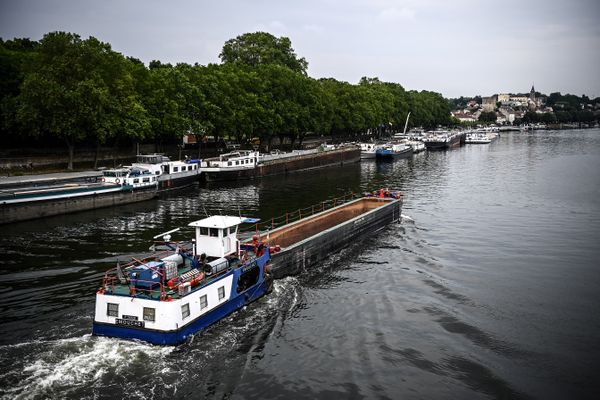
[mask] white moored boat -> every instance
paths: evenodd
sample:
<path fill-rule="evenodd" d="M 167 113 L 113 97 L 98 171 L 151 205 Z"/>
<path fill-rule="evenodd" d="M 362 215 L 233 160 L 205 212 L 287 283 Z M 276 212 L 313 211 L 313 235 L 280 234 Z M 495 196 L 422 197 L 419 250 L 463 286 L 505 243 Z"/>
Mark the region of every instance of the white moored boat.
<path fill-rule="evenodd" d="M 220 180 L 236 178 L 246 178 L 254 175 L 254 169 L 259 165 L 259 152 L 255 151 L 242 150 L 223 154 L 218 157 L 202 160 L 200 169 L 205 179 L 210 181 L 215 180 Z"/>
<path fill-rule="evenodd" d="M 143 155 L 141 154 L 137 156 L 137 162 L 132 164 L 132 167 L 135 167 L 149 170 L 154 175 L 158 177 L 158 187 L 161 191 L 190 185 L 199 180 L 200 170 L 198 160 L 172 161 L 166 156 L 159 154 L 151 154 Z"/>

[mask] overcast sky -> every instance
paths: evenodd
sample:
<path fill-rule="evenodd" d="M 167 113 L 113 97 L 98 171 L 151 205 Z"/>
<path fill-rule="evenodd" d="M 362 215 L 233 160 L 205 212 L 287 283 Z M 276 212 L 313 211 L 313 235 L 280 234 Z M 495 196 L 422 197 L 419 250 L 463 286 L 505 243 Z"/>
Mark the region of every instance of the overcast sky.
<path fill-rule="evenodd" d="M 220 62 L 218 56 L 225 41 L 247 32 L 266 31 L 278 36 L 288 36 L 297 54 L 308 60 L 310 77 L 329 77 L 354 83 L 364 76 L 400 83 L 407 89 L 438 91 L 447 97 L 485 95 L 508 92 L 528 92 L 534 82 L 537 91 L 548 94 L 555 91 L 593 97 L 600 96 L 600 0 L 505 0 L 501 1 L 475 0 L 297 0 L 293 1 L 277 0 L 158 1 L 150 0 L 0 0 L 0 38 L 28 37 L 39 41 L 46 32 L 59 30 L 76 33 L 85 38 L 93 36 L 112 45 L 113 49 L 146 62 L 156 59 L 172 63 L 180 62 L 206 64 Z"/>

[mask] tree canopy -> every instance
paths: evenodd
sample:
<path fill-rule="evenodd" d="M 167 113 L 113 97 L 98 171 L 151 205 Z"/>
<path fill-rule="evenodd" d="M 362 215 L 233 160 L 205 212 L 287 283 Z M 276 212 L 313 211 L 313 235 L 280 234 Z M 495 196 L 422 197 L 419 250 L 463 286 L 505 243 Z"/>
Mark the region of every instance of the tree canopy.
<path fill-rule="evenodd" d="M 254 67 L 267 64 L 273 64 L 285 66 L 293 71 L 305 74 L 308 66 L 307 61 L 303 58 L 298 58 L 293 49 L 289 38 L 285 37 L 278 37 L 266 32 L 255 32 L 241 35 L 229 40 L 224 45 L 220 57 L 221 61 L 225 64 L 230 63 L 236 63 Z"/>
<path fill-rule="evenodd" d="M 268 146 L 273 138 L 288 138 L 292 144 L 310 134 L 344 137 L 384 133 L 389 130 L 402 129 L 407 115 L 411 111 L 410 125 L 429 128 L 450 123 L 450 105 L 440 94 L 426 91 L 406 91 L 400 84 L 380 81 L 377 77 L 363 77 L 357 85 L 333 79 L 314 79 L 306 75 L 307 62 L 295 54 L 287 37 L 278 38 L 265 32 L 248 33 L 226 42 L 221 53 L 222 64 L 166 64 L 154 59 L 147 67 L 139 60 L 126 57 L 112 50 L 110 45 L 91 37 L 84 40 L 74 33 L 50 32 L 38 42 L 25 39 L 0 42 L 0 69 L 3 73 L 0 83 L 0 129 L 3 137 L 25 137 L 52 138 L 67 144 L 72 162 L 74 146 L 121 142 L 153 142 L 158 146 L 167 143 L 181 143 L 182 135 L 193 134 L 197 137 L 234 138 L 240 142 L 257 137 Z"/>

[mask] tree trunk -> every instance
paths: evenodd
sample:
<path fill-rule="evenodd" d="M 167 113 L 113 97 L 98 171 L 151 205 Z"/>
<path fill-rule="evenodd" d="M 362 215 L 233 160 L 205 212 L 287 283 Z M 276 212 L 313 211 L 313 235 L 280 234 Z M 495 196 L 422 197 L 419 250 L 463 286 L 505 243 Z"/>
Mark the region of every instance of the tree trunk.
<path fill-rule="evenodd" d="M 98 140 L 96 144 L 96 149 L 94 159 L 94 164 L 93 168 L 94 170 L 98 168 L 98 162 L 100 150 L 100 143 Z"/>
<path fill-rule="evenodd" d="M 67 169 L 69 170 L 73 170 L 74 152 L 74 143 L 67 139 L 66 142 L 66 143 L 68 147 L 68 162 Z"/>

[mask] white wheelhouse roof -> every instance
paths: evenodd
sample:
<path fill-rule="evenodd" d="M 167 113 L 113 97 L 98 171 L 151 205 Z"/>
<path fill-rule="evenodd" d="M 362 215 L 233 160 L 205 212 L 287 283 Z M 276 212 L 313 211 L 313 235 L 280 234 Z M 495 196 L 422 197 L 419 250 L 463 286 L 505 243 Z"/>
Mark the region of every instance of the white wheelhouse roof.
<path fill-rule="evenodd" d="M 189 223 L 188 226 L 194 227 L 215 228 L 223 229 L 239 225 L 243 223 L 251 223 L 258 222 L 260 219 L 248 218 L 244 217 L 226 216 L 212 216 L 207 218 Z"/>

